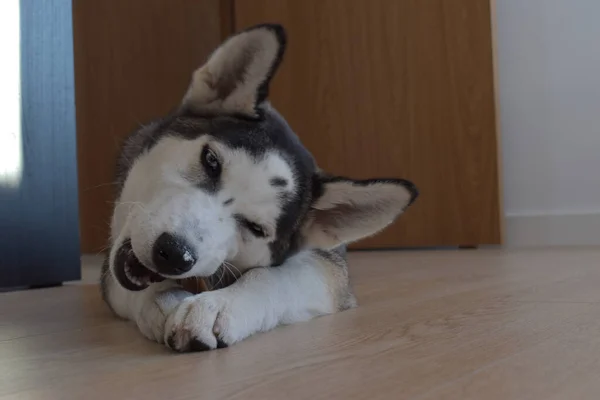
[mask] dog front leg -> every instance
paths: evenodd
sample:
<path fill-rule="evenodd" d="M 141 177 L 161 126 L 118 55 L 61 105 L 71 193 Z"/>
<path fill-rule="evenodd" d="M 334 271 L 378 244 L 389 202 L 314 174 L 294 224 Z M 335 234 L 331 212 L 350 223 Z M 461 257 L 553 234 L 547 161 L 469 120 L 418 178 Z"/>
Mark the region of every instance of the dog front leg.
<path fill-rule="evenodd" d="M 306 251 L 289 259 L 282 266 L 249 270 L 237 281 L 229 287 L 185 298 L 169 316 L 165 327 L 165 341 L 172 349 L 180 351 L 208 350 L 227 346 L 242 340 L 255 333 L 267 331 L 281 324 L 291 324 L 352 307 L 355 303 L 354 297 L 349 289 L 347 270 L 345 260 L 334 252 Z"/>

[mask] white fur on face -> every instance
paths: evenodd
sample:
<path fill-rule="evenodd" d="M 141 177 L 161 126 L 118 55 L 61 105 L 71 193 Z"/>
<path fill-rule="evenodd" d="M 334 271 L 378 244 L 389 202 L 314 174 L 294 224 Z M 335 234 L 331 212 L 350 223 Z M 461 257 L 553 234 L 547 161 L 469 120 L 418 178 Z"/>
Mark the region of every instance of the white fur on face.
<path fill-rule="evenodd" d="M 281 196 L 297 190 L 293 173 L 287 162 L 277 152 L 268 152 L 258 159 L 242 149 L 232 149 L 206 135 L 194 140 L 186 140 L 176 137 L 165 137 L 135 162 L 129 173 L 113 216 L 112 231 L 115 252 L 123 241 L 130 238 L 134 252 L 143 264 L 152 269 L 152 248 L 155 241 L 162 233 L 167 232 L 184 238 L 198 256 L 198 261 L 190 271 L 178 277 L 205 276 L 214 273 L 223 261 L 230 261 L 239 268 L 270 264 L 271 258 L 269 243 L 275 239 L 277 220 L 281 212 Z M 214 193 L 202 188 L 203 172 L 200 160 L 201 149 L 208 144 L 222 162 L 222 171 L 217 189 Z M 236 220 L 240 216 L 262 227 L 266 234 L 265 238 L 256 237 Z M 272 185 L 271 180 L 276 177 L 287 181 L 285 187 Z"/>

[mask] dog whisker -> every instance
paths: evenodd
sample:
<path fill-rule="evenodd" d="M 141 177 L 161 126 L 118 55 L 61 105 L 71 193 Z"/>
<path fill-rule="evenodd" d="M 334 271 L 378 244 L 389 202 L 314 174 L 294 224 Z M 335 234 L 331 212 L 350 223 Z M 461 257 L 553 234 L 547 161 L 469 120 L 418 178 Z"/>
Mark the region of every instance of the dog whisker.
<path fill-rule="evenodd" d="M 236 267 L 232 264 L 226 261 L 222 263 L 232 275 L 235 280 L 239 279 L 239 276 L 240 278 L 242 274 L 237 267 Z M 236 273 L 237 271 L 237 275 Z"/>
<path fill-rule="evenodd" d="M 215 286 L 218 287 L 221 283 L 224 277 L 225 277 L 225 273 L 226 273 L 224 269 L 222 268 L 220 268 L 221 273 L 220 276 L 219 280 Z"/>

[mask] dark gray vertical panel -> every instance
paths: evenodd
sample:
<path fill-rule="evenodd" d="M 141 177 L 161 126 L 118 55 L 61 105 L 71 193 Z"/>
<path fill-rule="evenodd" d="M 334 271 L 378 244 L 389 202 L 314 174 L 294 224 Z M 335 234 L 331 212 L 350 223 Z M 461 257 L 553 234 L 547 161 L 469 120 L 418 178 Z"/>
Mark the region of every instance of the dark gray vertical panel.
<path fill-rule="evenodd" d="M 21 0 L 21 67 L 22 121 L 21 137 L 22 151 L 22 174 L 19 182 L 15 185 L 0 184 L 0 287 L 9 287 L 53 284 L 80 278 L 77 177 L 72 32 L 71 0 Z"/>

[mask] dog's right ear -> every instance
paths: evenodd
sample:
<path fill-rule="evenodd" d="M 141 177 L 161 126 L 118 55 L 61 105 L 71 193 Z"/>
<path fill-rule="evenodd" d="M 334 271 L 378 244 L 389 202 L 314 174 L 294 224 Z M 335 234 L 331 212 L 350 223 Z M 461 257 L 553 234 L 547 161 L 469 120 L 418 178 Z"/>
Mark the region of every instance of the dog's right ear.
<path fill-rule="evenodd" d="M 194 72 L 191 84 L 183 100 L 183 107 L 196 111 L 235 114 L 241 114 L 251 118 L 259 117 L 261 111 L 260 106 L 267 99 L 270 81 L 281 61 L 285 49 L 286 37 L 283 27 L 275 24 L 263 24 L 248 29 L 233 36 L 223 43 L 210 57 L 206 64 Z"/>
<path fill-rule="evenodd" d="M 359 180 L 337 177 L 326 177 L 316 176 L 314 181 L 316 197 L 313 201 L 303 228 L 305 239 L 305 246 L 309 248 L 316 248 L 329 249 L 370 236 L 378 232 L 394 221 L 418 196 L 418 190 L 412 182 L 402 179 L 377 179 Z"/>

